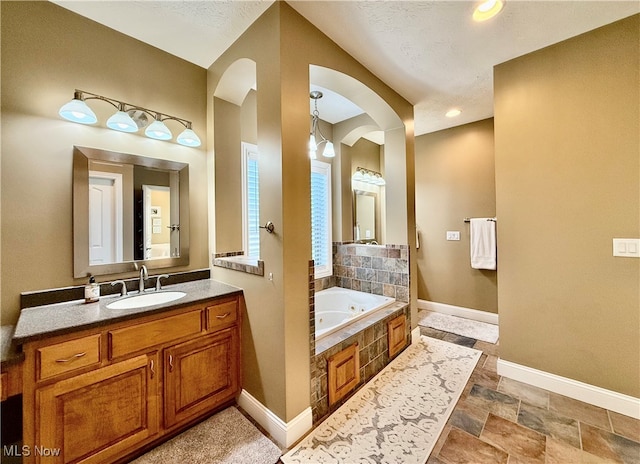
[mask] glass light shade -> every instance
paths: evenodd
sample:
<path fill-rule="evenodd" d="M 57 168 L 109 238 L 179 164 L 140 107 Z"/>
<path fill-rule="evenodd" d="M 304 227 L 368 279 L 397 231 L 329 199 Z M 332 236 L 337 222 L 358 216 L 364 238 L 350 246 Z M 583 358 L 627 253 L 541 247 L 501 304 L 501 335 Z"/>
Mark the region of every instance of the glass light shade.
<path fill-rule="evenodd" d="M 323 154 L 326 157 L 335 157 L 335 152 L 333 143 L 329 141 L 327 141 Z"/>
<path fill-rule="evenodd" d="M 177 138 L 177 142 L 183 146 L 192 147 L 197 147 L 201 145 L 201 141 L 197 135 L 193 130 L 189 129 L 185 129 Z"/>
<path fill-rule="evenodd" d="M 374 179 L 375 179 L 374 182 L 375 185 L 382 186 L 386 184 L 386 182 L 381 175 L 376 175 Z"/>
<path fill-rule="evenodd" d="M 354 181 L 364 181 L 364 177 L 361 171 L 359 170 L 358 170 L 353 174 L 352 179 Z"/>
<path fill-rule="evenodd" d="M 70 121 L 85 124 L 93 124 L 97 122 L 97 118 L 95 114 L 83 100 L 78 99 L 74 99 L 62 106 L 59 111 L 60 116 Z"/>
<path fill-rule="evenodd" d="M 147 127 L 145 131 L 145 135 L 151 138 L 158 140 L 170 140 L 173 136 L 171 132 L 163 122 L 159 120 L 155 120 L 154 122 Z"/>
<path fill-rule="evenodd" d="M 315 136 L 312 134 L 311 133 L 309 140 L 309 150 L 312 151 L 317 151 L 317 146 Z"/>
<path fill-rule="evenodd" d="M 134 120 L 125 112 L 120 110 L 111 116 L 107 121 L 107 127 L 114 130 L 131 133 L 137 131 L 138 127 Z"/>

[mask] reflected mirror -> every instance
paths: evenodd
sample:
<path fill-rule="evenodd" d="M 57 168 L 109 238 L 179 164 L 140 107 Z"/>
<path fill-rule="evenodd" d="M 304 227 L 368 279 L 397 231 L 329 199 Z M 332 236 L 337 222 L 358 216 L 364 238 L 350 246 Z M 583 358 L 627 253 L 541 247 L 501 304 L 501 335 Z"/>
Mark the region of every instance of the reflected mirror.
<path fill-rule="evenodd" d="M 354 241 L 369 241 L 376 240 L 376 205 L 377 193 L 359 190 L 354 190 L 354 214 L 355 218 L 354 225 Z"/>
<path fill-rule="evenodd" d="M 149 269 L 188 265 L 189 235 L 188 164 L 84 147 L 74 147 L 73 197 L 74 225 L 74 277 L 80 277 L 128 272 L 136 269 L 134 263 L 144 263 Z"/>

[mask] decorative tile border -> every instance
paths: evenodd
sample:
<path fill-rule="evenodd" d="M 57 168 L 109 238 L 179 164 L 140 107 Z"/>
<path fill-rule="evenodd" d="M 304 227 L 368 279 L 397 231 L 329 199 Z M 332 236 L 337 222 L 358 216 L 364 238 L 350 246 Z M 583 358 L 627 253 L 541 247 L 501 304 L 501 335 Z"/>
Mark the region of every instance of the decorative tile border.
<path fill-rule="evenodd" d="M 264 276 L 264 261 L 254 258 L 245 257 L 243 251 L 235 252 L 218 253 L 213 256 L 213 265 L 215 266 L 256 275 Z"/>

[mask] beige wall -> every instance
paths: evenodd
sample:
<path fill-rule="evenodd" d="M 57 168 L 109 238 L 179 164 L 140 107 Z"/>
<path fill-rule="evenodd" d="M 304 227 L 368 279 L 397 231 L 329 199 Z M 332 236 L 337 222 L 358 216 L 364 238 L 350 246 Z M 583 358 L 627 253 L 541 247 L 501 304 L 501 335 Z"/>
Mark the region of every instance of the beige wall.
<path fill-rule="evenodd" d="M 613 237 L 640 237 L 640 64 L 639 48 L 640 15 L 629 18 L 495 67 L 495 131 L 499 266 L 500 347 L 502 359 L 640 398 L 640 259 L 612 257 Z"/>
<path fill-rule="evenodd" d="M 260 208 L 261 222 L 271 220 L 275 226 L 275 234 L 261 234 L 261 257 L 265 263 L 265 278 L 214 267 L 214 277 L 244 287 L 248 310 L 243 326 L 244 388 L 284 421 L 289 422 L 310 405 L 310 373 L 308 279 L 308 262 L 311 256 L 310 231 L 310 165 L 307 153 L 309 129 L 309 63 L 327 67 L 352 76 L 366 84 L 385 99 L 404 122 L 412 119 L 412 106 L 376 78 L 283 2 L 277 2 L 209 68 L 209 115 L 212 127 L 218 123 L 213 95 L 224 71 L 239 58 L 250 58 L 256 62 L 257 82 L 257 142 L 260 159 Z M 412 144 L 407 159 L 413 162 Z M 214 153 L 214 164 L 218 164 L 218 153 Z M 267 278 L 273 272 L 273 281 Z"/>
<path fill-rule="evenodd" d="M 106 129 L 104 123 L 114 109 L 106 103 L 93 101 L 90 105 L 100 118 L 98 126 L 86 126 L 65 121 L 58 114 L 59 107 L 71 99 L 76 88 L 131 102 L 193 121 L 193 129 L 205 140 L 206 94 L 206 70 L 74 14 L 49 2 L 1 2 L 2 158 L 1 198 L 3 207 L 1 220 L 2 238 L 1 246 L 2 324 L 15 323 L 19 314 L 19 292 L 77 285 L 85 281 L 73 279 L 72 198 L 72 150 L 74 144 L 190 163 L 191 233 L 190 265 L 173 271 L 207 267 L 207 183 L 205 150 L 182 147 L 174 143 L 155 141 L 136 134 L 126 134 Z M 111 280 L 116 276 L 99 276 L 98 281 Z M 176 135 L 180 128 L 167 123 Z"/>
<path fill-rule="evenodd" d="M 470 265 L 469 225 L 463 222 L 464 217 L 492 217 L 496 216 L 493 118 L 416 137 L 416 219 L 420 235 L 420 247 L 417 253 L 418 280 L 418 295 L 419 299 L 497 313 L 497 271 L 472 269 Z M 460 231 L 460 241 L 446 241 L 446 231 Z"/>

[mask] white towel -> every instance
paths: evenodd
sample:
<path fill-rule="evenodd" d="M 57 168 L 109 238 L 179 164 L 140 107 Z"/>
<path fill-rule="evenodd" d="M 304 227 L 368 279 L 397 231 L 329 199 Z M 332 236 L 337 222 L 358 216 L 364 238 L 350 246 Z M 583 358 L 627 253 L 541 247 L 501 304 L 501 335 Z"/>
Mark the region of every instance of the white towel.
<path fill-rule="evenodd" d="M 470 249 L 471 267 L 475 269 L 484 269 L 495 270 L 497 261 L 496 257 L 497 253 L 496 248 L 496 222 L 487 218 L 472 218 L 470 221 Z"/>

